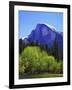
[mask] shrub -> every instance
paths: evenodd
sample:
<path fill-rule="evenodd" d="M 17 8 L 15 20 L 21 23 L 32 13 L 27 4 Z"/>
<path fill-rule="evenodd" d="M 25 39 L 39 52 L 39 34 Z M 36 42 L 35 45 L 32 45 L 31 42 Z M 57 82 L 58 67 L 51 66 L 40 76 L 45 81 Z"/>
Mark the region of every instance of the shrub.
<path fill-rule="evenodd" d="M 61 61 L 57 62 L 57 61 L 53 56 L 49 56 L 47 53 L 47 51 L 46 53 L 43 49 L 42 51 L 38 46 L 30 46 L 26 47 L 20 55 L 19 66 L 19 70 L 20 74 L 29 73 L 38 73 L 45 72 L 58 73 L 62 72 L 63 68 L 63 62 Z"/>

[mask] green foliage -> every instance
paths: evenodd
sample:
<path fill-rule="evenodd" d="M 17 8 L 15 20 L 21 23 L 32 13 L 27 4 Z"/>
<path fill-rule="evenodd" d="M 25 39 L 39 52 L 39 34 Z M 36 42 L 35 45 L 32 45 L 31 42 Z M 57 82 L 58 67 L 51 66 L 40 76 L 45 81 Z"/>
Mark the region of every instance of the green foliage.
<path fill-rule="evenodd" d="M 61 73 L 63 69 L 63 64 L 61 60 L 58 62 L 57 61 L 53 56 L 49 56 L 47 53 L 47 51 L 46 53 L 43 49 L 42 51 L 38 46 L 30 46 L 26 47 L 20 55 L 19 64 L 19 70 L 20 74 L 29 73 L 33 73 L 31 74 L 36 73 L 48 72 L 55 73 Z"/>
<path fill-rule="evenodd" d="M 26 68 L 24 64 L 24 63 L 20 57 L 19 60 L 19 73 L 22 74 L 25 72 L 25 68 Z"/>

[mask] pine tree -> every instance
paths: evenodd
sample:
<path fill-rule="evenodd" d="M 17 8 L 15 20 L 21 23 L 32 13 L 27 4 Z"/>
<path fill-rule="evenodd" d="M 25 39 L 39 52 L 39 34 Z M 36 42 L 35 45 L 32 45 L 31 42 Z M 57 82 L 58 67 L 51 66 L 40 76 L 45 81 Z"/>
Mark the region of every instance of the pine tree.
<path fill-rule="evenodd" d="M 19 53 L 20 55 L 23 50 L 23 46 L 22 39 L 19 39 Z"/>
<path fill-rule="evenodd" d="M 59 59 L 59 49 L 58 44 L 56 39 L 55 37 L 54 45 L 52 49 L 53 49 L 52 52 L 53 50 L 52 54 L 56 57 L 54 58 Z"/>

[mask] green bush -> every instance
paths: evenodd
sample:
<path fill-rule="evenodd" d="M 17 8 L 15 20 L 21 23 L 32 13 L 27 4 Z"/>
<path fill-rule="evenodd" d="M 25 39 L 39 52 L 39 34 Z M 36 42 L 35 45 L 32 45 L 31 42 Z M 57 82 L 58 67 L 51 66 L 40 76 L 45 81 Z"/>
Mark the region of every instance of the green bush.
<path fill-rule="evenodd" d="M 19 73 L 22 74 L 25 72 L 25 68 L 26 68 L 24 64 L 24 63 L 20 57 L 19 60 Z"/>
<path fill-rule="evenodd" d="M 53 56 L 49 56 L 47 53 L 47 51 L 46 53 L 43 49 L 42 51 L 38 46 L 29 46 L 27 47 L 26 47 L 20 55 L 19 64 L 19 70 L 20 74 L 29 73 L 36 73 L 47 72 L 56 73 L 60 73 L 63 69 L 63 64 L 61 60 L 58 62 L 57 63 L 57 59 L 56 61 L 55 59 Z"/>

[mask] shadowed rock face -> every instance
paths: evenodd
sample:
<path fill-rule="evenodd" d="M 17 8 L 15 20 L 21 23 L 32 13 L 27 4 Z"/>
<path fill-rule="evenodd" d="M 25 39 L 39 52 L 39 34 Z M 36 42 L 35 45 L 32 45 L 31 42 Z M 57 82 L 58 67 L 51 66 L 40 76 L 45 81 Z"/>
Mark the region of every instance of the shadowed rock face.
<path fill-rule="evenodd" d="M 54 28 L 51 26 L 50 26 L 43 24 L 37 24 L 36 28 L 34 29 L 28 37 L 27 39 L 29 43 L 38 43 L 44 45 L 48 45 L 49 48 L 52 48 L 54 44 L 55 39 L 58 44 L 58 47 L 61 49 L 63 49 L 63 35 L 62 37 L 61 33 L 56 32 Z"/>

